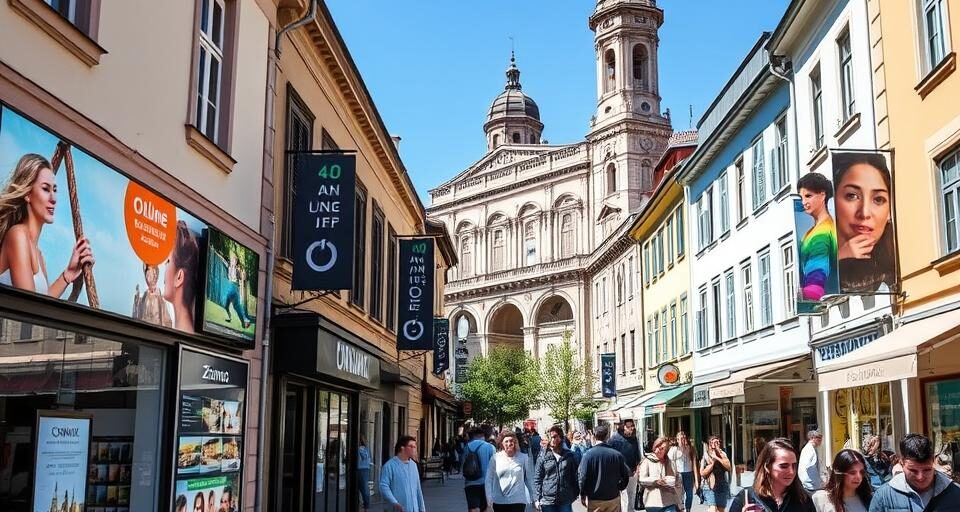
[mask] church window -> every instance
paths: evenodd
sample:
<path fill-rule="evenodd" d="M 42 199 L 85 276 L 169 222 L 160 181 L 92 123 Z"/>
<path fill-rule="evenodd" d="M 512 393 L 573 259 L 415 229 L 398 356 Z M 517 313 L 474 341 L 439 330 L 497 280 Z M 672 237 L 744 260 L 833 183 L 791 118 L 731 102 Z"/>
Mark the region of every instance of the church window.
<path fill-rule="evenodd" d="M 615 89 L 616 85 L 616 59 L 614 49 L 609 49 L 605 51 L 604 61 L 605 65 L 604 80 L 604 92 L 609 92 Z"/>
<path fill-rule="evenodd" d="M 460 262 L 462 277 L 470 277 L 473 273 L 473 267 L 472 241 L 469 236 L 464 236 L 461 241 L 461 260 Z"/>
<path fill-rule="evenodd" d="M 606 189 L 608 194 L 615 192 L 617 188 L 616 177 L 616 166 L 612 163 L 608 165 L 606 172 Z"/>
<path fill-rule="evenodd" d="M 498 134 L 494 134 L 493 137 L 493 147 L 495 148 L 499 146 L 499 136 Z"/>
<path fill-rule="evenodd" d="M 535 224 L 533 221 L 526 224 L 524 232 L 524 249 L 526 266 L 533 265 L 537 263 L 536 235 Z"/>
<path fill-rule="evenodd" d="M 505 234 L 503 229 L 498 229 L 493 232 L 492 251 L 492 270 L 497 271 L 504 270 L 505 266 L 505 243 L 504 236 Z"/>
<path fill-rule="evenodd" d="M 574 248 L 574 233 L 573 218 L 572 214 L 568 213 L 562 216 L 561 223 L 561 258 L 567 258 L 573 256 Z"/>
<path fill-rule="evenodd" d="M 532 144 L 536 144 L 536 136 L 533 134 L 531 134 L 529 138 L 529 143 Z"/>
<path fill-rule="evenodd" d="M 646 183 L 652 184 L 650 188 L 652 189 L 656 187 L 656 185 L 653 181 L 653 175 L 651 167 L 651 164 L 649 160 L 643 160 L 641 164 L 641 172 L 642 180 Z"/>
<path fill-rule="evenodd" d="M 518 132 L 514 132 L 512 136 L 512 142 L 516 144 L 522 143 L 521 142 L 521 136 Z"/>
<path fill-rule="evenodd" d="M 642 90 L 648 90 L 649 86 L 648 73 L 648 61 L 646 49 L 643 44 L 636 44 L 633 49 L 633 70 L 634 88 Z"/>

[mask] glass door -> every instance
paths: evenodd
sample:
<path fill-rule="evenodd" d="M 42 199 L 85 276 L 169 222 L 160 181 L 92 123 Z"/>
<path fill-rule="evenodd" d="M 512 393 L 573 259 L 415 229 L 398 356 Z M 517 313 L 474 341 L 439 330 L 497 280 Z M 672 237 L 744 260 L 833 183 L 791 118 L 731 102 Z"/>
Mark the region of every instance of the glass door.
<path fill-rule="evenodd" d="M 283 408 L 281 414 L 282 418 L 281 439 L 280 443 L 282 456 L 279 462 L 280 477 L 279 510 L 305 510 L 306 501 L 307 497 L 304 492 L 304 483 L 309 481 L 305 475 L 309 475 L 307 463 L 304 456 L 307 441 L 304 437 L 307 414 L 306 408 L 308 404 L 308 391 L 305 386 L 286 381 L 282 386 Z"/>
<path fill-rule="evenodd" d="M 336 512 L 352 509 L 359 498 L 358 492 L 351 492 L 354 488 L 351 484 L 354 478 L 347 469 L 355 467 L 356 450 L 350 442 L 351 417 L 351 395 L 320 389 L 317 393 L 317 411 L 316 415 L 317 439 L 314 512 Z"/>

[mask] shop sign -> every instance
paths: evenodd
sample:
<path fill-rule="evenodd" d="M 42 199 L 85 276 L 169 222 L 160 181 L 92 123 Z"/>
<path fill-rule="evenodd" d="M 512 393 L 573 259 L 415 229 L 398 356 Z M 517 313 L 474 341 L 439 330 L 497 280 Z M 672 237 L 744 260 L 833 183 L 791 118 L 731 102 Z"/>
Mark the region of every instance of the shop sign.
<path fill-rule="evenodd" d="M 434 333 L 433 362 L 434 366 L 433 373 L 438 376 L 449 368 L 449 335 L 450 331 L 449 324 L 449 319 L 443 318 L 434 319 Z"/>
<path fill-rule="evenodd" d="M 881 332 L 876 331 L 868 333 L 819 346 L 814 348 L 816 365 L 820 366 L 854 351 L 873 342 L 881 336 Z"/>
<path fill-rule="evenodd" d="M 146 323 L 193 334 L 199 327 L 198 302 L 203 300 L 203 234 L 209 226 L 162 196 L 108 166 L 91 154 L 6 107 L 0 106 L 0 169 L 10 170 L 0 180 L 15 186 L 28 186 L 44 179 L 57 193 L 58 202 L 51 193 L 42 211 L 25 211 L 23 220 L 10 228 L 34 222 L 43 229 L 38 232 L 36 259 L 44 261 L 45 271 L 18 276 L 19 269 L 35 268 L 34 260 L 22 261 L 23 256 L 12 255 L 2 281 L 7 285 L 120 315 Z M 36 176 L 32 183 L 15 183 L 15 176 Z M 0 240 L 10 242 L 9 232 L 0 234 Z M 39 174 L 31 173 L 30 168 L 40 168 Z"/>
<path fill-rule="evenodd" d="M 616 377 L 615 373 L 616 363 L 616 357 L 615 353 L 605 353 L 600 355 L 601 358 L 602 397 L 614 397 L 617 395 L 616 386 Z"/>
<path fill-rule="evenodd" d="M 295 155 L 295 171 L 293 219 L 293 263 L 292 290 L 337 290 L 350 289 L 353 283 L 354 267 L 354 211 L 356 180 L 356 157 L 351 154 L 312 154 L 303 153 Z"/>
<path fill-rule="evenodd" d="M 87 494 L 88 465 L 91 436 L 92 416 L 51 411 L 38 411 L 37 420 L 33 491 L 33 505 L 29 510 L 45 510 L 49 509 L 66 510 L 69 506 L 66 497 L 69 492 L 71 499 L 77 500 L 79 510 L 83 510 Z"/>
<path fill-rule="evenodd" d="M 903 379 L 917 377 L 917 354 L 909 354 L 902 356 L 853 367 L 820 373 L 818 377 L 819 391 L 825 391 L 883 383 Z"/>
<path fill-rule="evenodd" d="M 649 406 L 645 406 L 644 413 L 645 416 L 651 416 L 657 414 L 664 413 L 666 410 L 666 403 Z"/>
<path fill-rule="evenodd" d="M 661 386 L 671 386 L 680 382 L 680 369 L 674 364 L 665 364 L 658 369 L 657 374 L 658 381 Z"/>
<path fill-rule="evenodd" d="M 430 238 L 414 238 L 399 241 L 399 282 L 398 317 L 397 344 L 399 350 L 433 350 L 434 273 L 434 240 Z"/>
<path fill-rule="evenodd" d="M 258 295 L 259 255 L 216 229 L 208 229 L 207 236 L 205 296 L 202 314 L 202 329 L 211 334 L 225 336 L 252 343 L 255 339 Z"/>
<path fill-rule="evenodd" d="M 744 395 L 744 382 L 742 381 L 736 383 L 709 388 L 709 398 L 712 400 L 737 397 L 738 396 Z"/>
<path fill-rule="evenodd" d="M 181 347 L 179 373 L 176 430 L 176 453 L 174 458 L 173 503 L 194 503 L 200 495 L 207 504 L 213 494 L 213 503 L 229 503 L 228 510 L 242 510 L 243 464 L 246 446 L 244 442 L 248 369 L 247 362 Z"/>
<path fill-rule="evenodd" d="M 380 376 L 380 362 L 377 357 L 334 335 L 322 329 L 318 332 L 317 362 L 316 366 L 319 373 L 335 377 L 342 380 L 354 383 L 370 388 L 379 388 Z"/>
<path fill-rule="evenodd" d="M 459 343 L 455 349 L 455 383 L 465 383 L 468 377 L 469 359 L 469 352 L 465 344 L 466 343 Z"/>
<path fill-rule="evenodd" d="M 710 389 L 708 385 L 695 385 L 692 390 L 692 401 L 690 405 L 691 408 L 703 408 L 711 406 L 710 395 Z"/>

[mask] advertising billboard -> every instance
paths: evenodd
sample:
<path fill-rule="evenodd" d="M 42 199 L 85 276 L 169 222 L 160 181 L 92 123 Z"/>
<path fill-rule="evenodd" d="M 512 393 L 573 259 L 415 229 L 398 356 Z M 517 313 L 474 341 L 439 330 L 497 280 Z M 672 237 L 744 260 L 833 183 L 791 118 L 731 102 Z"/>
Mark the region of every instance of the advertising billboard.
<path fill-rule="evenodd" d="M 249 342 L 254 341 L 256 331 L 259 255 L 216 229 L 208 229 L 207 234 L 205 297 L 203 305 L 203 330 L 208 333 L 236 338 Z"/>
<path fill-rule="evenodd" d="M 209 226 L 174 204 L 100 161 L 94 156 L 7 107 L 0 104 L 0 173 L 3 183 L 0 196 L 0 250 L 5 256 L 0 264 L 0 285 L 74 302 L 160 326 L 191 333 L 196 329 L 197 300 L 200 294 L 202 233 Z"/>

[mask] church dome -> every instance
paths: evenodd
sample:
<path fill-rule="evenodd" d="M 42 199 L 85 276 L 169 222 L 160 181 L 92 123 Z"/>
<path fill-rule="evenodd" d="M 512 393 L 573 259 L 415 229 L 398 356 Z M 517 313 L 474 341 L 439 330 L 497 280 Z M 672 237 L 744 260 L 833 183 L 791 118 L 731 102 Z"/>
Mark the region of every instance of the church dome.
<path fill-rule="evenodd" d="M 487 123 L 504 118 L 528 117 L 540 122 L 539 107 L 533 99 L 522 92 L 522 87 L 519 80 L 520 72 L 515 63 L 515 59 L 511 56 L 511 63 L 506 72 L 507 78 L 507 83 L 503 92 L 495 98 L 488 112 Z"/>

